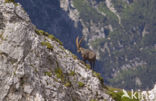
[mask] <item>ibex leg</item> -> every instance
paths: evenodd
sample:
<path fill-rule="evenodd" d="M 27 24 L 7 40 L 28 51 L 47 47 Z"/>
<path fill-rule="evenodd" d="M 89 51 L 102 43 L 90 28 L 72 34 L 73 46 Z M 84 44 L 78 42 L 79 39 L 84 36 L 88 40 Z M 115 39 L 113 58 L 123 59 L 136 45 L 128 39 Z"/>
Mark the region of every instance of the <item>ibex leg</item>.
<path fill-rule="evenodd" d="M 95 66 L 95 61 L 93 61 L 93 71 Z"/>
<path fill-rule="evenodd" d="M 92 70 L 93 68 L 93 66 L 92 61 L 89 61 L 91 68 Z"/>

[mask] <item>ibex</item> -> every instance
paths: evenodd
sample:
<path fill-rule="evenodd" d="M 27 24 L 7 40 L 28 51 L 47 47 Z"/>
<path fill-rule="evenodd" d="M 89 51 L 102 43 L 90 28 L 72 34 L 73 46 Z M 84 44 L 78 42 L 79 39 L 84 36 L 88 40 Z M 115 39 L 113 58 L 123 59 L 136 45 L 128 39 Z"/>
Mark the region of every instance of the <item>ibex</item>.
<path fill-rule="evenodd" d="M 80 53 L 81 53 L 81 55 L 83 59 L 83 60 L 85 63 L 86 65 L 86 60 L 88 60 L 90 64 L 92 69 L 94 69 L 96 58 L 96 54 L 91 50 L 83 48 L 80 46 L 82 41 L 84 37 L 81 38 L 79 42 L 79 37 L 76 37 L 76 42 L 77 52 Z"/>

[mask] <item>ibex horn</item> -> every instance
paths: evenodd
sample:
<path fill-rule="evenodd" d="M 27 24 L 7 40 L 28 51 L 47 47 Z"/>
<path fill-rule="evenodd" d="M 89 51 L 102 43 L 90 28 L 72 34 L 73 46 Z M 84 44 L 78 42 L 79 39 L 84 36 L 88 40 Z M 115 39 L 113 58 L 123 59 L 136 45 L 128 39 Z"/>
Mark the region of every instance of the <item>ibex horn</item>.
<path fill-rule="evenodd" d="M 79 45 L 80 47 L 81 43 L 84 38 L 85 37 L 82 37 L 79 42 Z"/>
<path fill-rule="evenodd" d="M 79 40 L 79 37 L 76 37 L 76 47 L 79 48 L 80 48 L 78 40 Z"/>

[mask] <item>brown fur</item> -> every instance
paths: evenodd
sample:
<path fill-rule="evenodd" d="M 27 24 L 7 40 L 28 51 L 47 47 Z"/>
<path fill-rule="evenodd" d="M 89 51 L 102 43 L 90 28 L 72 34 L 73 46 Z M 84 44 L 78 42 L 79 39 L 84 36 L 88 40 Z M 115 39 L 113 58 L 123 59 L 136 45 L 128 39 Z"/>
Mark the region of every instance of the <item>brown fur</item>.
<path fill-rule="evenodd" d="M 80 46 L 83 39 L 82 37 L 79 42 L 79 37 L 77 37 L 76 40 L 77 52 L 81 53 L 81 55 L 83 59 L 83 60 L 86 64 L 86 60 L 88 60 L 92 68 L 94 68 L 96 59 L 96 55 L 95 52 L 94 52 L 91 50 L 83 48 Z"/>

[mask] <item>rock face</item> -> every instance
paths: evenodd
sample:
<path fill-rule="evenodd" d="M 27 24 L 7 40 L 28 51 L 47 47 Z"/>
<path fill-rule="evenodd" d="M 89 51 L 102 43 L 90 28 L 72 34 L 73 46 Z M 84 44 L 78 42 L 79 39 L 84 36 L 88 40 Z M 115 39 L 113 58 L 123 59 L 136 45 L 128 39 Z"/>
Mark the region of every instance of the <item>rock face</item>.
<path fill-rule="evenodd" d="M 96 73 L 89 69 L 82 63 L 69 51 L 63 48 L 60 42 L 52 36 L 47 34 L 47 33 L 37 29 L 31 22 L 28 15 L 23 9 L 20 4 L 9 3 L 5 3 L 4 0 L 0 0 L 0 86 L 0 101 L 92 101 L 96 100 L 100 101 L 109 100 L 112 98 L 105 92 L 107 91 L 103 86 L 99 79 L 96 77 Z"/>

